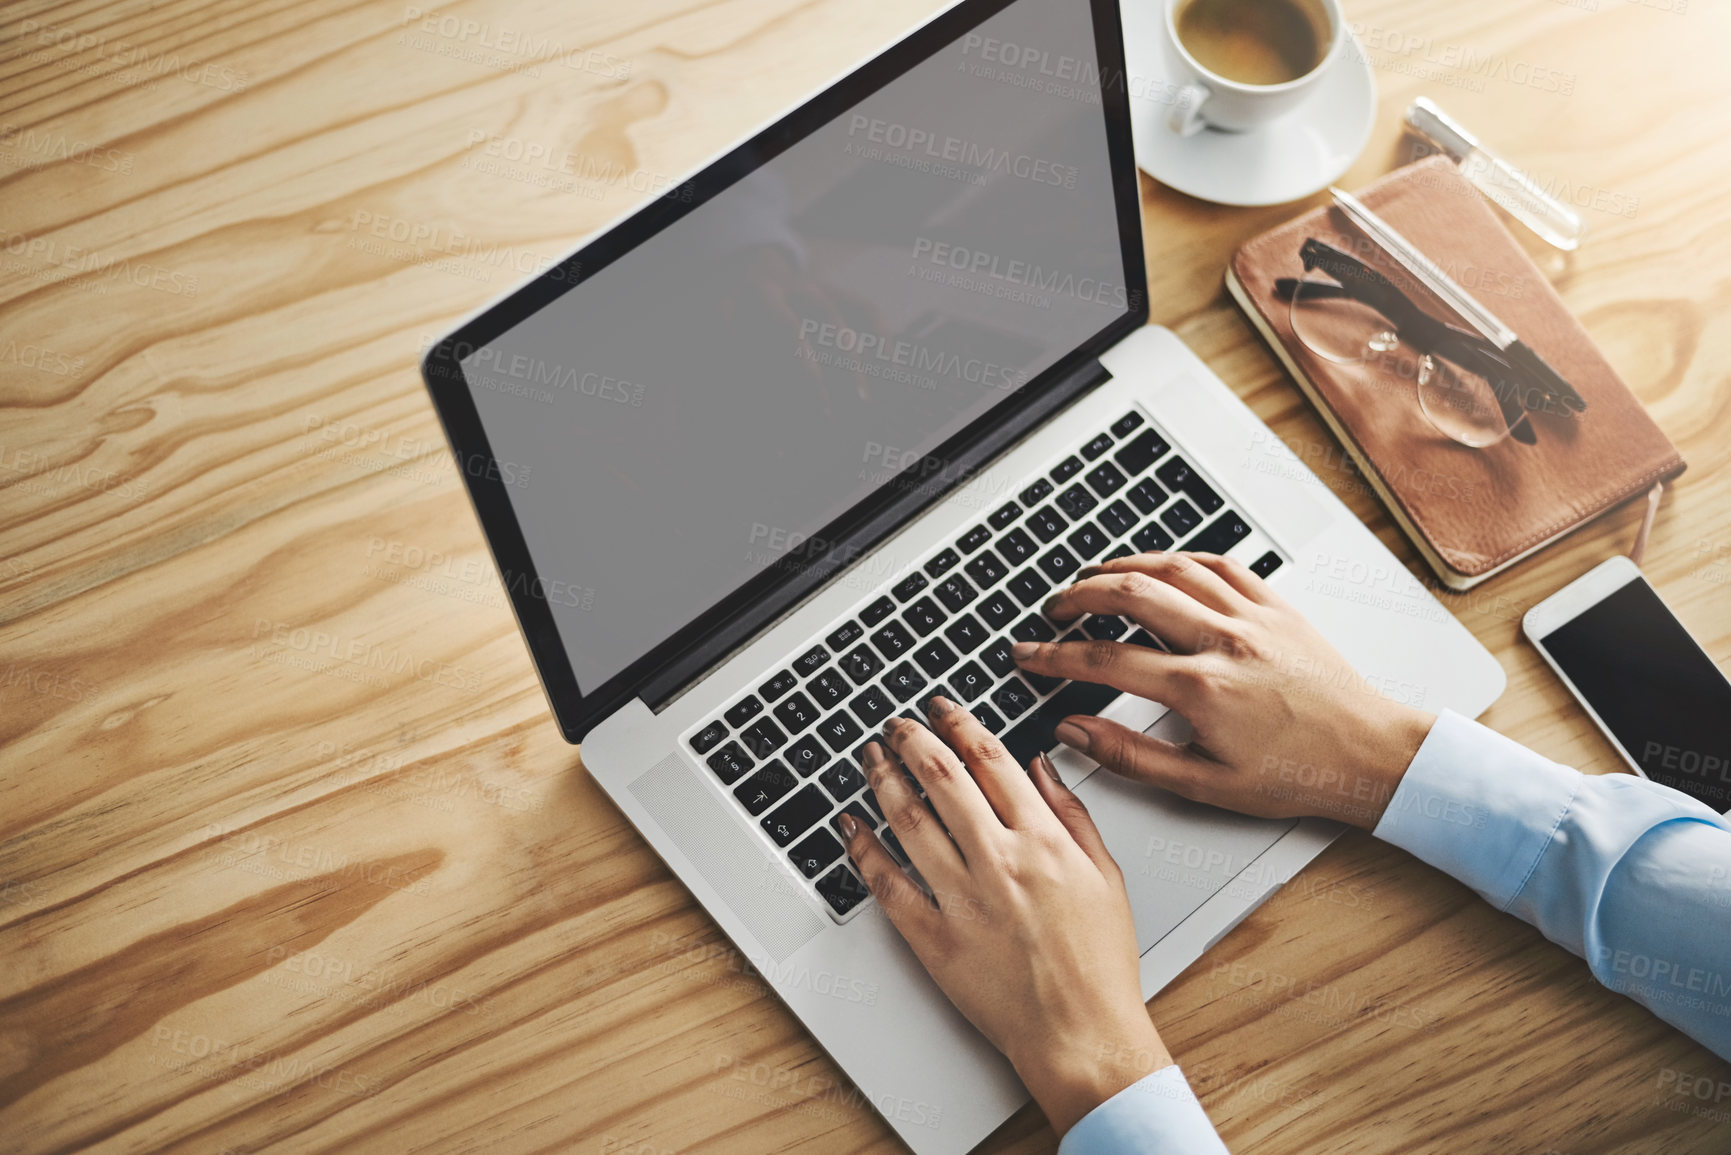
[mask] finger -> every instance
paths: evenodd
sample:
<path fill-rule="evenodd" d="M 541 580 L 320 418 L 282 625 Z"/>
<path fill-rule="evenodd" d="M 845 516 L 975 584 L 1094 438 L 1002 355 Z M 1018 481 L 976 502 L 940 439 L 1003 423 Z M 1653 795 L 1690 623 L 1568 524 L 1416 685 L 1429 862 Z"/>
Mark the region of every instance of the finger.
<path fill-rule="evenodd" d="M 1100 572 L 1112 574 L 1142 573 L 1162 581 L 1208 607 L 1224 614 L 1232 614 L 1243 607 L 1244 596 L 1211 567 L 1200 565 L 1197 554 L 1160 552 L 1131 555 L 1102 563 Z"/>
<path fill-rule="evenodd" d="M 1189 555 L 1200 565 L 1215 573 L 1247 600 L 1260 604 L 1280 604 L 1279 596 L 1267 582 L 1239 560 L 1219 555 L 1198 553 Z"/>
<path fill-rule="evenodd" d="M 894 860 L 868 826 L 845 812 L 841 819 L 847 850 L 872 894 L 882 905 L 891 922 L 918 952 L 930 934 L 939 911 L 934 903 Z"/>
<path fill-rule="evenodd" d="M 1192 652 L 1209 644 L 1209 640 L 1222 635 L 1230 622 L 1226 616 L 1166 582 L 1138 570 L 1104 573 L 1071 585 L 1048 600 L 1044 612 L 1054 620 L 1065 621 L 1090 613 L 1128 616 L 1181 651 Z"/>
<path fill-rule="evenodd" d="M 926 727 L 908 719 L 897 717 L 886 724 L 886 738 L 903 763 L 920 783 L 929 801 L 965 858 L 977 857 L 989 844 L 989 840 L 1001 835 L 1004 827 L 971 774 L 956 754 Z"/>
<path fill-rule="evenodd" d="M 1107 878 L 1121 877 L 1121 873 L 1105 844 L 1085 805 L 1058 777 L 1047 755 L 1042 753 L 1031 762 L 1029 779 L 1046 804 L 1075 841 Z"/>
<path fill-rule="evenodd" d="M 1192 800 L 1215 805 L 1225 768 L 1183 746 L 1170 743 L 1105 719 L 1078 715 L 1065 718 L 1055 730 L 1060 742 L 1087 755 L 1104 767 L 1127 778 L 1168 790 Z"/>
<path fill-rule="evenodd" d="M 937 819 L 931 808 L 920 798 L 898 767 L 894 765 L 881 744 L 875 741 L 867 744 L 863 753 L 862 768 L 890 827 L 894 831 L 912 863 L 929 882 L 952 881 L 967 871 L 961 853 Z"/>
<path fill-rule="evenodd" d="M 1183 711 L 1191 701 L 1192 678 L 1190 672 L 1194 659 L 1126 643 L 1107 641 L 1037 643 L 1019 642 L 1011 646 L 1011 656 L 1018 666 L 1036 674 L 1109 686 Z"/>
<path fill-rule="evenodd" d="M 1037 790 L 1000 741 L 968 710 L 945 698 L 935 697 L 928 707 L 933 731 L 958 755 L 1002 824 L 1012 828 L 1026 828 L 1043 817 L 1046 810 Z"/>

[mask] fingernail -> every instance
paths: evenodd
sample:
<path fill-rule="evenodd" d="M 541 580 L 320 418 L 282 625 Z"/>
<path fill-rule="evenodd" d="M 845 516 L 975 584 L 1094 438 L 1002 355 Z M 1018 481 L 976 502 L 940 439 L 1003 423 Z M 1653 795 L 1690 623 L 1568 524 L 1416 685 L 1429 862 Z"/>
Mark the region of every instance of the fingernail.
<path fill-rule="evenodd" d="M 1030 642 L 1015 642 L 1011 648 L 1011 656 L 1018 664 L 1034 656 L 1038 650 L 1038 643 Z"/>
<path fill-rule="evenodd" d="M 1066 746 L 1084 753 L 1088 751 L 1091 740 L 1089 733 L 1078 725 L 1066 721 L 1061 723 L 1054 729 L 1055 737 Z"/>
<path fill-rule="evenodd" d="M 942 718 L 958 708 L 954 702 L 940 695 L 936 695 L 927 704 L 927 715 L 933 719 Z"/>
<path fill-rule="evenodd" d="M 1048 754 L 1042 751 L 1038 757 L 1038 762 L 1042 770 L 1048 778 L 1055 782 L 1059 780 L 1054 767 Z"/>
<path fill-rule="evenodd" d="M 844 812 L 839 818 L 839 824 L 846 839 L 850 841 L 854 839 L 859 830 L 860 822 L 854 815 Z"/>
<path fill-rule="evenodd" d="M 866 744 L 862 752 L 862 767 L 869 773 L 877 766 L 887 759 L 880 743 L 873 741 Z"/>
<path fill-rule="evenodd" d="M 1089 565 L 1081 568 L 1073 575 L 1072 582 L 1079 582 L 1107 572 L 1103 566 L 1097 565 Z"/>

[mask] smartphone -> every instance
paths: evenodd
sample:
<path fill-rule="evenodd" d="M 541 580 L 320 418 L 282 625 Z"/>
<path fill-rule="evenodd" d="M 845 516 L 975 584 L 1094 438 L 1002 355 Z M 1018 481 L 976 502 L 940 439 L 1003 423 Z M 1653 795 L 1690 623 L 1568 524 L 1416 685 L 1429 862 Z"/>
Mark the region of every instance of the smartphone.
<path fill-rule="evenodd" d="M 1731 682 L 1668 609 L 1633 561 L 1617 556 L 1601 564 L 1524 614 L 1524 633 L 1637 773 L 1687 794 L 1718 812 L 1731 812 Z"/>

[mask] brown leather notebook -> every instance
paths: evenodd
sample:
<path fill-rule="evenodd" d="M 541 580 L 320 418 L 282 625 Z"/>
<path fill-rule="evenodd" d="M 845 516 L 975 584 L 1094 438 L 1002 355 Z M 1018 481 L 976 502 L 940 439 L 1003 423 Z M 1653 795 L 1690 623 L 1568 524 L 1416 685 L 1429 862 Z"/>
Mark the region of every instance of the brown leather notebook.
<path fill-rule="evenodd" d="M 1466 323 L 1383 259 L 1338 209 L 1327 205 L 1258 237 L 1239 250 L 1227 271 L 1227 287 L 1344 445 L 1443 583 L 1466 590 L 1601 514 L 1682 472 L 1686 462 L 1591 341 L 1544 276 L 1478 193 L 1446 157 L 1434 157 L 1390 173 L 1357 196 L 1503 322 L 1567 381 L 1587 404 L 1578 414 L 1561 405 L 1530 412 L 1531 444 L 1511 437 L 1477 449 L 1443 433 L 1420 402 L 1416 358 L 1397 350 L 1355 365 L 1318 355 L 1314 330 L 1303 320 L 1310 345 L 1294 336 L 1291 299 L 1279 299 L 1276 282 L 1305 275 L 1300 249 L 1313 237 L 1382 271 L 1424 311 L 1461 329 Z M 1412 380 L 1400 385 L 1395 364 L 1413 366 Z M 1438 387 L 1426 384 L 1432 404 Z"/>

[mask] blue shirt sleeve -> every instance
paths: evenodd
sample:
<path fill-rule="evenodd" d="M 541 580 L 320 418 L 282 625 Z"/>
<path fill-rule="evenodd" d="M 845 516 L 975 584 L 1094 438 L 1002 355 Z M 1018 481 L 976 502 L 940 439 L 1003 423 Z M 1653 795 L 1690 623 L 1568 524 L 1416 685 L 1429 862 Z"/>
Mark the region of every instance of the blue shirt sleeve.
<path fill-rule="evenodd" d="M 1171 1065 L 1149 1074 L 1094 1109 L 1070 1129 L 1060 1143 L 1058 1155 L 1229 1155 L 1178 1066 Z"/>
<path fill-rule="evenodd" d="M 1457 714 L 1445 712 L 1429 732 L 1374 833 L 1466 883 L 1493 905 L 1530 923 L 1553 941 L 1584 958 L 1600 983 L 1640 1003 L 1720 1056 L 1731 1060 L 1731 822 L 1682 793 L 1634 775 L 1592 776 L 1561 766 Z"/>

